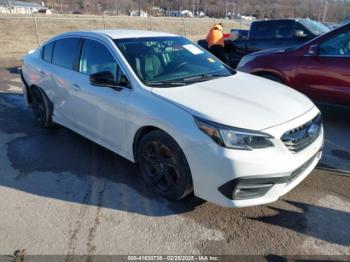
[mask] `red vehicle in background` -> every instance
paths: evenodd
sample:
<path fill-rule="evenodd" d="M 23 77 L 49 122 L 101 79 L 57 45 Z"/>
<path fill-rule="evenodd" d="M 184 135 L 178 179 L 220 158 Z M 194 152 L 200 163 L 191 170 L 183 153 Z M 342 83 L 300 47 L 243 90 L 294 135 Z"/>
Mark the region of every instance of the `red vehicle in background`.
<path fill-rule="evenodd" d="M 237 67 L 237 70 L 261 76 L 287 85 L 305 94 L 315 101 L 330 104 L 350 106 L 350 24 L 347 24 L 308 42 L 297 48 L 277 49 L 266 50 L 244 56 Z"/>

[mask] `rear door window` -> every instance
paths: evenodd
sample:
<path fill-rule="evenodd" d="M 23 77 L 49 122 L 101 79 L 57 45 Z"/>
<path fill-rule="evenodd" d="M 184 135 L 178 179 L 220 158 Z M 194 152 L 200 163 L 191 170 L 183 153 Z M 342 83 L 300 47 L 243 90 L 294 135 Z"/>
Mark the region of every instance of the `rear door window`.
<path fill-rule="evenodd" d="M 48 44 L 43 47 L 43 51 L 42 58 L 46 61 L 51 63 L 52 59 L 52 57 L 54 46 L 55 43 L 53 42 Z"/>
<path fill-rule="evenodd" d="M 293 37 L 295 21 L 291 20 L 282 20 L 278 21 L 268 21 L 256 22 L 255 26 L 253 26 L 250 35 L 250 39 L 256 40 L 261 39 L 282 39 L 291 38 Z"/>
<path fill-rule="evenodd" d="M 262 22 L 255 22 L 253 25 L 255 26 L 252 26 L 250 34 L 250 39 L 256 40 L 263 39 L 271 39 L 275 37 L 276 25 L 273 21 L 264 21 Z"/>
<path fill-rule="evenodd" d="M 74 69 L 76 61 L 79 48 L 80 40 L 79 38 L 64 38 L 66 39 L 57 40 L 55 43 L 54 51 L 53 52 L 52 63 L 63 67 L 69 69 Z"/>
<path fill-rule="evenodd" d="M 287 20 L 285 21 L 281 21 L 276 23 L 275 28 L 274 38 L 279 39 L 281 39 L 292 38 L 294 33 L 294 28 L 295 22 L 291 20 Z"/>

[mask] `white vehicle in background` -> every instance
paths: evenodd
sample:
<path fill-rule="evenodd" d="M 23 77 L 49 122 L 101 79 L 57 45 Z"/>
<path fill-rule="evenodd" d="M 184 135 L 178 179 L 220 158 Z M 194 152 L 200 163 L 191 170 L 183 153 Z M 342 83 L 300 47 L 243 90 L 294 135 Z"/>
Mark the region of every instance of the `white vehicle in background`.
<path fill-rule="evenodd" d="M 209 53 L 183 37 L 166 33 L 126 30 L 101 31 L 65 33 L 52 38 L 32 53 L 23 57 L 22 75 L 24 96 L 42 127 L 48 127 L 55 123 L 65 126 L 137 164 L 144 179 L 151 188 L 168 199 L 180 199 L 193 192 L 196 196 L 226 207 L 243 207 L 273 202 L 296 186 L 313 170 L 320 158 L 323 142 L 323 130 L 319 111 L 311 101 L 303 95 L 283 85 L 251 75 L 234 71 Z"/>

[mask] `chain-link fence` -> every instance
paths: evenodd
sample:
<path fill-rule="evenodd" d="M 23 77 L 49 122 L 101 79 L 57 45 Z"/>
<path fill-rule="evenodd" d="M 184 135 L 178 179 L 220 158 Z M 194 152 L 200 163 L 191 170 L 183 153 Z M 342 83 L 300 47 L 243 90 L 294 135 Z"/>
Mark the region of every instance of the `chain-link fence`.
<path fill-rule="evenodd" d="M 5 59 L 18 59 L 29 50 L 35 48 L 43 42 L 56 34 L 69 31 L 80 30 L 107 29 L 136 29 L 160 31 L 168 32 L 183 35 L 194 41 L 205 37 L 211 25 L 216 22 L 223 22 L 225 29 L 228 33 L 232 28 L 247 28 L 248 25 L 239 21 L 206 18 L 152 17 L 145 18 L 139 17 L 100 16 L 76 15 L 60 15 L 46 16 L 42 15 L 22 16 L 9 16 L 0 16 L 0 30 L 1 34 L 0 41 L 0 58 Z"/>

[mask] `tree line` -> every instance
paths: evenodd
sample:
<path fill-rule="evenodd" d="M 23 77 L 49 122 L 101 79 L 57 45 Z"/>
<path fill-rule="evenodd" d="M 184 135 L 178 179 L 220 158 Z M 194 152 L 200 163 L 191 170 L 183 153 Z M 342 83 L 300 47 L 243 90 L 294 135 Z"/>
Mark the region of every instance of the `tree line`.
<path fill-rule="evenodd" d="M 50 8 L 60 11 L 61 5 L 64 12 L 78 11 L 82 13 L 99 13 L 104 12 L 112 14 L 128 14 L 130 10 L 137 10 L 140 8 L 152 15 L 163 15 L 155 6 L 167 10 L 189 10 L 197 13 L 201 12 L 210 17 L 215 17 L 219 18 L 235 16 L 239 14 L 244 15 L 254 16 L 258 19 L 291 18 L 308 18 L 319 20 L 325 19 L 330 22 L 339 22 L 350 17 L 350 0 L 44 0 L 45 4 Z M 42 2 L 42 0 L 25 0 L 28 1 Z"/>

